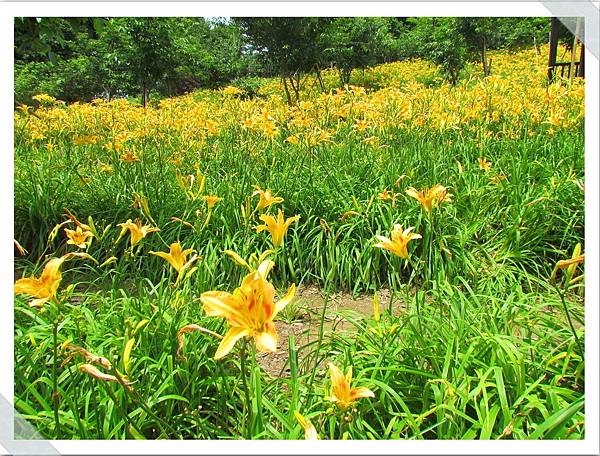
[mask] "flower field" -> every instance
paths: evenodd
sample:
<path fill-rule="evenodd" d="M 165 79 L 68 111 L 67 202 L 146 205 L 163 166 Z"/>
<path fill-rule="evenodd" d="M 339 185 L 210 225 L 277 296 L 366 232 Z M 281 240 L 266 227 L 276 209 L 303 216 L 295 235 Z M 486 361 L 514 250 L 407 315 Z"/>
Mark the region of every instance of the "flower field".
<path fill-rule="evenodd" d="M 492 75 L 485 78 L 475 63 L 455 88 L 443 80 L 435 66 L 419 60 L 390 63 L 354 73 L 350 85 L 340 89 L 335 71 L 324 70 L 325 93 L 311 76 L 302 81 L 301 102 L 290 107 L 279 79 L 264 80 L 255 97 L 235 85 L 152 102 L 146 109 L 125 99 L 66 104 L 46 95 L 36 96 L 37 109 L 25 106 L 15 111 L 14 188 L 15 276 L 15 408 L 48 439 L 584 439 L 584 82 L 580 79 L 547 84 L 546 50 L 494 51 Z M 368 310 L 353 308 L 354 298 L 368 302 Z M 317 290 L 310 302 L 305 296 L 308 289 Z"/>

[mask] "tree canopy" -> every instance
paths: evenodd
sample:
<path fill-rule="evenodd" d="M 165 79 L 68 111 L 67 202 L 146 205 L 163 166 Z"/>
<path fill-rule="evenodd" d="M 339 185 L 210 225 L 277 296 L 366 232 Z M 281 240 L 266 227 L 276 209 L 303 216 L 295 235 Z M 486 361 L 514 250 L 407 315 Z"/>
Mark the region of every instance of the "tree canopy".
<path fill-rule="evenodd" d="M 353 70 L 372 66 L 382 62 L 418 57 L 437 63 L 451 82 L 456 83 L 467 60 L 481 60 L 485 76 L 494 70 L 486 54 L 489 49 L 539 44 L 547 40 L 550 18 L 479 18 L 315 17 L 276 17 L 212 19 L 190 17 L 132 18 L 25 18 L 15 18 L 15 99 L 26 101 L 38 93 L 46 93 L 66 101 L 89 100 L 97 97 L 136 96 L 145 104 L 149 95 L 172 96 L 204 87 L 216 87 L 238 81 L 247 83 L 255 76 L 279 76 L 282 80 L 290 103 L 299 100 L 303 75 L 314 71 L 323 88 L 321 68 L 330 67 L 338 69 L 340 85 L 348 84 Z"/>

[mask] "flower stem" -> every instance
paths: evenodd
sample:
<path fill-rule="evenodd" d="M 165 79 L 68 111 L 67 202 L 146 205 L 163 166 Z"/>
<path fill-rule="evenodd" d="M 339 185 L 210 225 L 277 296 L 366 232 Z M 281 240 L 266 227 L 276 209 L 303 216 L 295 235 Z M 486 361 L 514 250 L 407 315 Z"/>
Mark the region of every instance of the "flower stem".
<path fill-rule="evenodd" d="M 554 283 L 553 285 L 557 292 L 561 300 L 562 305 L 566 315 L 570 328 L 576 343 L 582 356 L 583 358 L 584 352 L 571 319 L 570 313 L 568 309 L 564 295 L 564 292 L 559 289 Z"/>
<path fill-rule="evenodd" d="M 52 332 L 53 338 L 53 350 L 52 373 L 52 395 L 54 411 L 55 429 L 55 439 L 61 439 L 61 433 L 59 413 L 59 408 L 60 398 L 58 390 L 58 375 L 57 371 L 58 353 L 58 328 L 59 320 L 58 316 L 54 319 Z"/>
<path fill-rule="evenodd" d="M 245 407 L 246 413 L 248 417 L 246 424 L 246 439 L 251 439 L 252 419 L 253 421 L 252 411 L 252 407 L 251 398 L 248 381 L 247 368 L 246 362 L 247 352 L 247 342 L 244 337 L 241 353 L 240 360 L 240 365 L 242 377 L 243 386 L 245 395 Z"/>

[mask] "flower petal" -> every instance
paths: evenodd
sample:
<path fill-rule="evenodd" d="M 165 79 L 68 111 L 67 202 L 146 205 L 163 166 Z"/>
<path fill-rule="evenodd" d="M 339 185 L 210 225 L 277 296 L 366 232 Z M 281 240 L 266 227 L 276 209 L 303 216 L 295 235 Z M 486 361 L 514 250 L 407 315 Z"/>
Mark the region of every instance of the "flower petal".
<path fill-rule="evenodd" d="M 296 290 L 295 284 L 292 284 L 289 289 L 286 295 L 276 303 L 275 304 L 275 308 L 273 313 L 273 317 L 293 300 Z"/>
<path fill-rule="evenodd" d="M 247 262 L 239 255 L 233 251 L 231 250 L 224 250 L 224 253 L 230 257 L 233 261 L 239 265 L 247 268 L 250 269 L 250 268 Z"/>
<path fill-rule="evenodd" d="M 35 278 L 24 278 L 17 280 L 14 285 L 14 295 L 23 294 L 27 294 L 33 296 L 35 296 L 42 284 L 40 280 Z"/>
<path fill-rule="evenodd" d="M 254 340 L 256 344 L 257 349 L 262 352 L 272 352 L 276 351 L 277 347 L 278 337 L 274 325 L 271 324 L 267 329 L 267 331 L 254 333 Z"/>
<path fill-rule="evenodd" d="M 350 392 L 350 402 L 354 402 L 356 399 L 361 398 L 369 397 L 374 398 L 375 396 L 373 392 L 367 388 L 363 387 L 359 387 L 352 389 Z"/>
<path fill-rule="evenodd" d="M 246 319 L 241 312 L 239 301 L 230 293 L 219 291 L 209 291 L 209 292 L 202 293 L 200 300 L 204 305 L 204 310 L 208 316 L 216 316 L 223 317 L 229 320 L 233 320 L 239 323 L 243 323 Z"/>
<path fill-rule="evenodd" d="M 257 269 L 257 270 L 261 275 L 264 279 L 266 279 L 270 271 L 273 267 L 275 265 L 274 261 L 270 260 L 263 260 L 265 261 L 261 262 Z"/>
<path fill-rule="evenodd" d="M 295 416 L 297 420 L 305 432 L 305 440 L 319 440 L 319 437 L 313 424 L 307 419 L 303 416 L 297 411 L 294 412 Z"/>
<path fill-rule="evenodd" d="M 338 367 L 333 364 L 334 363 L 330 363 L 328 364 L 331 380 L 334 385 L 345 381 L 345 377 Z"/>
<path fill-rule="evenodd" d="M 219 359 L 223 357 L 229 353 L 233 348 L 236 342 L 241 338 L 245 336 L 249 335 L 249 330 L 245 328 L 237 327 L 230 327 L 229 331 L 226 334 L 220 344 L 215 354 L 214 359 Z"/>

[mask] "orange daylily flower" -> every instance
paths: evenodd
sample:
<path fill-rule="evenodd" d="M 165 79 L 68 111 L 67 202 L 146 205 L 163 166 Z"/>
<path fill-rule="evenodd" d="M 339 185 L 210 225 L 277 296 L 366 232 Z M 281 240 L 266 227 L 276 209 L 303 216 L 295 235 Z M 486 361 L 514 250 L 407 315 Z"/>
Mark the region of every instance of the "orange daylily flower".
<path fill-rule="evenodd" d="M 410 232 L 415 228 L 411 226 L 404 231 L 402 226 L 398 224 L 395 224 L 391 234 L 391 240 L 383 236 L 377 235 L 376 237 L 380 242 L 375 245 L 375 247 L 386 249 L 398 256 L 404 259 L 408 258 L 408 254 L 407 245 L 411 240 L 423 238 L 420 234 Z"/>
<path fill-rule="evenodd" d="M 190 261 L 186 263 L 187 256 L 195 250 L 193 249 L 188 249 L 182 250 L 181 246 L 179 242 L 175 242 L 170 245 L 170 249 L 169 253 L 163 252 L 158 252 L 150 251 L 149 253 L 160 257 L 166 260 L 177 272 L 181 272 L 182 269 L 193 262 L 197 257 L 195 254 Z"/>
<path fill-rule="evenodd" d="M 257 233 L 267 230 L 269 231 L 272 237 L 273 246 L 277 248 L 283 243 L 284 237 L 290 225 L 300 219 L 300 215 L 293 216 L 284 221 L 284 216 L 282 210 L 279 208 L 277 218 L 273 217 L 274 216 L 264 214 L 260 216 L 260 220 L 264 222 L 264 225 L 260 225 L 256 227 Z"/>
<path fill-rule="evenodd" d="M 39 278 L 32 277 L 18 279 L 14 286 L 14 295 L 27 294 L 31 296 L 35 299 L 30 302 L 30 307 L 43 307 L 44 304 L 55 297 L 62 278 L 60 268 L 67 256 L 51 259 L 45 266 Z"/>
<path fill-rule="evenodd" d="M 155 227 L 151 227 L 147 225 L 142 226 L 141 222 L 138 218 L 134 224 L 130 218 L 124 223 L 118 224 L 118 226 L 121 226 L 123 230 L 129 230 L 131 237 L 131 245 L 132 247 L 138 244 L 147 234 L 160 231 L 160 229 Z"/>
<path fill-rule="evenodd" d="M 414 187 L 410 187 L 405 191 L 408 195 L 418 200 L 427 211 L 430 214 L 434 203 L 440 204 L 443 202 L 451 202 L 452 194 L 448 193 L 448 189 L 444 186 L 440 184 L 438 184 L 425 191 L 417 191 Z"/>
<path fill-rule="evenodd" d="M 94 236 L 91 231 L 83 230 L 81 226 L 77 226 L 75 230 L 71 230 L 66 228 L 64 230 L 68 238 L 67 243 L 68 244 L 74 245 L 80 248 L 85 248 L 87 247 L 86 243 L 87 239 Z"/>
<path fill-rule="evenodd" d="M 357 399 L 367 397 L 375 398 L 375 396 L 373 392 L 367 388 L 361 387 L 350 389 L 352 380 L 352 365 L 345 376 L 333 363 L 329 363 L 329 369 L 332 385 L 332 390 L 329 399 L 332 402 L 336 403 L 339 408 L 343 410 L 351 406 Z"/>
<path fill-rule="evenodd" d="M 270 188 L 264 191 L 257 186 L 255 186 L 255 190 L 252 194 L 252 196 L 259 195 L 260 199 L 256 209 L 259 210 L 264 209 L 274 204 L 280 203 L 284 201 L 284 199 L 280 197 L 276 197 L 272 196 Z"/>
<path fill-rule="evenodd" d="M 223 338 L 214 357 L 216 359 L 220 359 L 230 352 L 237 341 L 243 337 L 252 337 L 258 350 L 262 352 L 272 352 L 276 350 L 278 338 L 273 319 L 293 298 L 295 294 L 295 285 L 291 286 L 286 295 L 276 303 L 274 302 L 275 292 L 274 287 L 258 272 L 254 272 L 247 275 L 243 280 L 241 286 L 232 293 L 217 291 L 209 291 L 202 294 L 200 299 L 207 315 L 225 318 L 229 325 L 229 330 Z"/>

